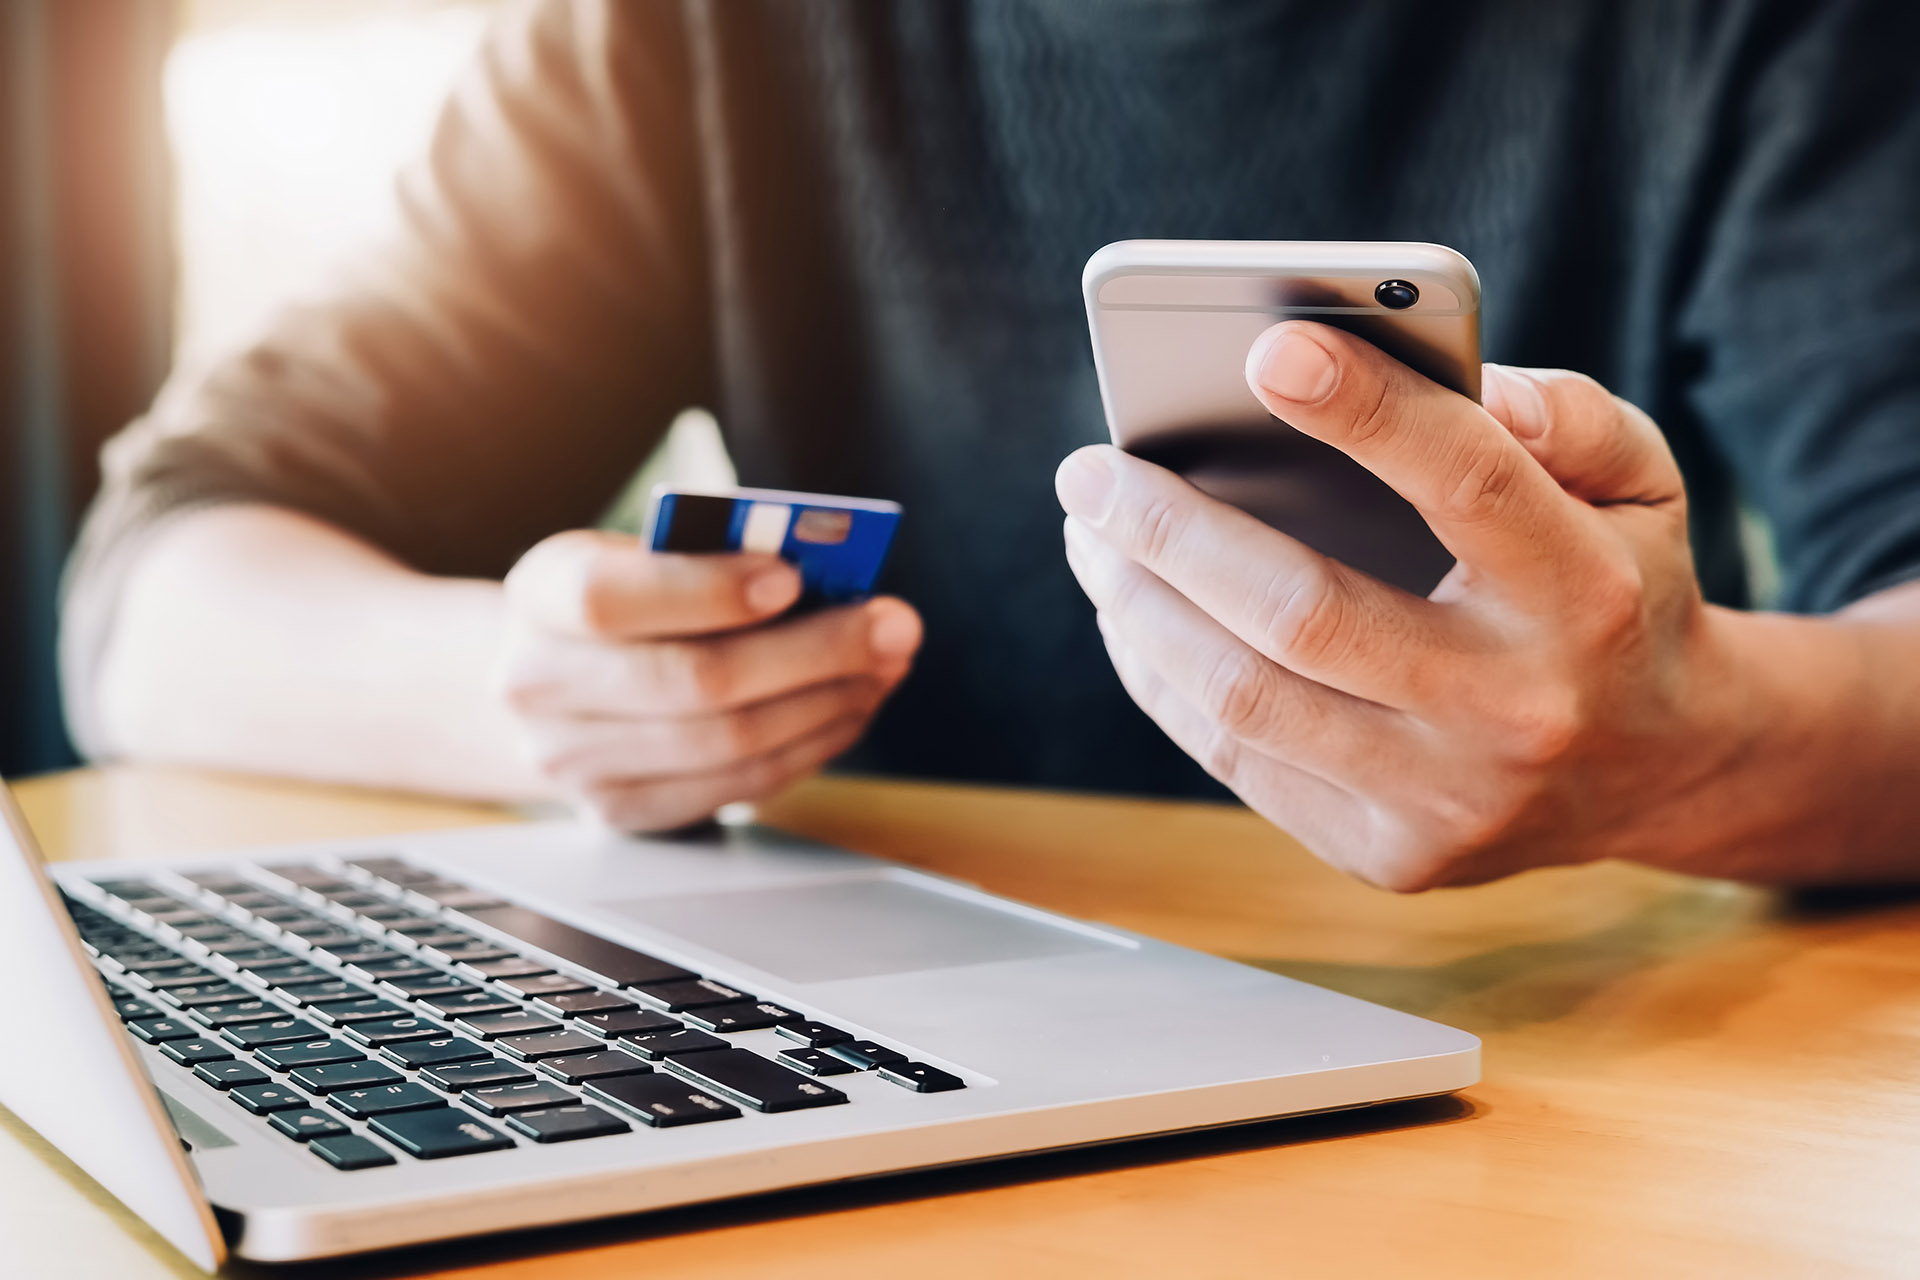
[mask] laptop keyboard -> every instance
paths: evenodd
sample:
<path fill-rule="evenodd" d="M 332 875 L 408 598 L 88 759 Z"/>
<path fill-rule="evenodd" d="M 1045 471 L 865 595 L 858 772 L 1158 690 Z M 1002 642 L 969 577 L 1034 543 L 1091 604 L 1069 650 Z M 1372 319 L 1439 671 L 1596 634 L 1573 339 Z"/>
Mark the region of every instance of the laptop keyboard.
<path fill-rule="evenodd" d="M 660 1129 L 845 1104 L 850 1098 L 826 1079 L 869 1071 L 910 1092 L 937 1093 L 966 1087 L 952 1074 L 726 984 L 439 876 L 398 858 L 378 857 L 339 863 L 265 864 L 176 877 L 117 876 L 96 881 L 98 905 L 67 896 L 67 906 L 129 1033 L 336 1169 L 353 1170 L 634 1132 L 634 1123 Z M 729 1035 L 771 1028 L 794 1044 L 771 1057 L 741 1046 Z"/>

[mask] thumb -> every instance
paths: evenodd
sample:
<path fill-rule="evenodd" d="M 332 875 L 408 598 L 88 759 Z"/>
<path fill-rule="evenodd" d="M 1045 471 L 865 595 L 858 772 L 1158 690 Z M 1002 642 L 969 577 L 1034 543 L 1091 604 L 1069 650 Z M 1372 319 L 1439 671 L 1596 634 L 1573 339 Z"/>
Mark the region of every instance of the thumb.
<path fill-rule="evenodd" d="M 528 551 L 507 576 L 505 587 L 510 606 L 525 619 L 544 629 L 585 639 L 623 641 L 709 634 L 749 626 L 778 614 L 798 598 L 802 586 L 797 570 L 773 556 L 747 554 L 680 554 L 651 552 L 632 537 L 588 530 L 574 530 L 551 536 Z"/>
<path fill-rule="evenodd" d="M 1482 404 L 1570 495 L 1596 506 L 1623 504 L 1657 505 L 1682 499 L 1684 488 L 1678 465 L 1658 427 L 1638 408 L 1612 395 L 1591 378 L 1570 371 L 1525 369 L 1487 363 L 1483 372 Z"/>

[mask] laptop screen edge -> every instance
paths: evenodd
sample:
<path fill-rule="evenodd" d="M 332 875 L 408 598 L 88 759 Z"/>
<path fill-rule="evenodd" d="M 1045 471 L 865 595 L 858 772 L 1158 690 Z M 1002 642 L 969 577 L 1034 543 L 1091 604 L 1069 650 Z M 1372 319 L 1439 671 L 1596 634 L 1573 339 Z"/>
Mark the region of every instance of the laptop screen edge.
<path fill-rule="evenodd" d="M 38 845 L 4 778 L 0 778 L 0 893 L 0 961 L 40 976 L 55 1037 L 64 1041 L 61 1096 L 53 1096 L 27 1063 L 0 1055 L 0 1101 L 204 1271 L 217 1271 L 226 1259 L 226 1247 L 210 1204 L 169 1120 L 155 1086 L 129 1040 L 47 872 Z"/>

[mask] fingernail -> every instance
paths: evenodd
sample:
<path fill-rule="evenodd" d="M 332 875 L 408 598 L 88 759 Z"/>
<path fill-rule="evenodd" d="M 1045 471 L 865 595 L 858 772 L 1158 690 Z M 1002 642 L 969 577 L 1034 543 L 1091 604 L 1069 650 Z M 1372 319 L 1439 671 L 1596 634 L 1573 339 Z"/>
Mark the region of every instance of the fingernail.
<path fill-rule="evenodd" d="M 793 570 L 782 567 L 765 571 L 750 579 L 746 588 L 746 597 L 749 607 L 756 612 L 767 613 L 784 607 L 795 598 L 797 577 Z"/>
<path fill-rule="evenodd" d="M 1063 508 L 1070 514 L 1095 528 L 1103 524 L 1108 514 L 1117 482 L 1113 467 L 1105 456 L 1106 446 L 1095 446 L 1077 451 L 1064 460 L 1056 474 L 1056 491 Z"/>
<path fill-rule="evenodd" d="M 921 626 L 916 615 L 901 606 L 876 608 L 871 624 L 869 640 L 870 646 L 877 656 L 891 658 L 908 656 L 917 648 L 921 637 Z"/>
<path fill-rule="evenodd" d="M 1250 354 L 1249 362 L 1258 385 L 1280 399 L 1299 404 L 1316 404 L 1332 393 L 1338 376 L 1338 368 L 1332 353 L 1302 330 L 1283 326 L 1263 339 Z"/>

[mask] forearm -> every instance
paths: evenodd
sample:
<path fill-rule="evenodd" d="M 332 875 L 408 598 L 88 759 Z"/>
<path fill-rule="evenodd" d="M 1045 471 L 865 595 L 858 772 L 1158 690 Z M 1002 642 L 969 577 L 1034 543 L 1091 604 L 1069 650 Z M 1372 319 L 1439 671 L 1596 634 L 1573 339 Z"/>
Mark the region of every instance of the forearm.
<path fill-rule="evenodd" d="M 1798 884 L 1920 880 L 1920 584 L 1909 584 L 1872 597 L 1835 616 L 1820 618 L 1710 611 L 1707 618 L 1728 677 L 1720 692 L 1714 767 L 1676 806 L 1665 857 L 1659 854 L 1660 833 L 1643 857 L 1678 869 L 1763 882 Z"/>
<path fill-rule="evenodd" d="M 542 797 L 551 790 L 518 755 L 512 722 L 491 688 L 506 620 L 498 583 L 424 576 L 332 526 L 288 510 L 264 506 L 225 506 L 189 513 L 163 526 L 132 568 L 97 677 L 100 736 L 113 755 L 267 772 L 311 779 L 506 800 Z"/>

